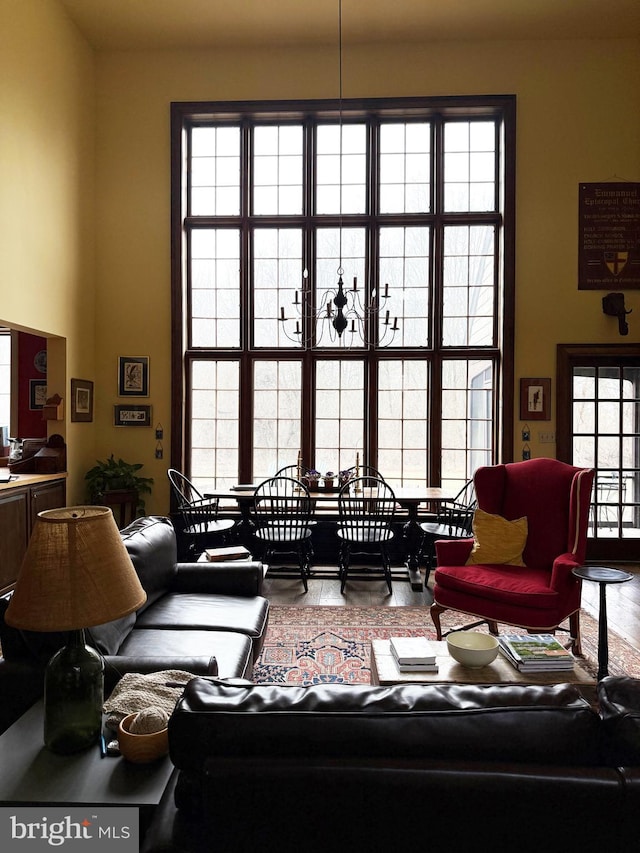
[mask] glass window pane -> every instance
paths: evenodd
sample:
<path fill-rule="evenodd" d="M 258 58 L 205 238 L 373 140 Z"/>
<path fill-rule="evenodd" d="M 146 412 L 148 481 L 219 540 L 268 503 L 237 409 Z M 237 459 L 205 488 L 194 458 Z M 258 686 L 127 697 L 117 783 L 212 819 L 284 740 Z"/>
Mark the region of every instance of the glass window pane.
<path fill-rule="evenodd" d="M 364 364 L 360 361 L 323 361 L 318 362 L 316 369 L 317 387 L 315 404 L 317 414 L 315 456 L 311 464 L 323 474 L 330 470 L 336 472 L 350 467 L 356 463 L 356 453 L 363 462 L 364 410 Z"/>
<path fill-rule="evenodd" d="M 496 130 L 494 121 L 480 121 L 451 121 L 445 123 L 444 142 L 444 180 L 445 210 L 449 212 L 478 211 L 487 211 L 494 210 L 496 205 L 496 186 L 497 160 L 495 146 Z"/>
<path fill-rule="evenodd" d="M 286 125 L 282 126 L 259 126 L 254 129 L 253 142 L 252 174 L 254 187 L 253 202 L 253 212 L 257 215 L 275 214 L 280 215 L 294 215 L 302 213 L 303 159 L 303 134 L 301 125 Z"/>
<path fill-rule="evenodd" d="M 490 346 L 495 344 L 494 325 L 495 308 L 494 304 L 495 234 L 493 226 L 446 226 L 445 231 L 443 265 L 443 346 Z"/>
<path fill-rule="evenodd" d="M 382 124 L 380 131 L 380 193 L 382 213 L 409 213 L 428 212 L 430 208 L 430 125 L 426 123 Z"/>
<path fill-rule="evenodd" d="M 253 271 L 253 295 L 254 342 L 256 347 L 299 347 L 302 342 L 301 304 L 302 300 L 302 232 L 298 229 L 270 229 L 257 229 L 254 233 Z"/>
<path fill-rule="evenodd" d="M 253 382 L 253 479 L 258 482 L 272 475 L 282 467 L 296 463 L 301 446 L 301 365 L 299 361 L 260 360 L 254 363 Z"/>
<path fill-rule="evenodd" d="M 394 346 L 427 346 L 429 339 L 429 301 L 430 297 L 429 280 L 429 250 L 430 230 L 424 227 L 392 227 L 380 229 L 380 291 L 378 297 L 380 307 L 379 340 L 383 346 L 388 342 Z"/>
<path fill-rule="evenodd" d="M 427 479 L 428 463 L 428 442 L 426 426 L 428 422 L 428 387 L 429 367 L 426 361 L 385 360 L 380 363 L 378 371 L 378 426 L 379 440 L 377 468 L 392 485 L 424 484 Z"/>
<path fill-rule="evenodd" d="M 317 177 L 316 214 L 351 214 L 364 213 L 366 209 L 367 189 L 366 161 L 367 147 L 367 129 L 365 124 L 348 124 L 342 126 L 342 135 L 340 125 L 320 125 L 317 129 L 316 141 L 317 147 L 316 157 Z M 342 181 L 342 192 L 339 191 Z"/>
<path fill-rule="evenodd" d="M 366 234 L 363 228 L 340 229 L 336 228 L 325 228 L 317 230 L 317 250 L 315 299 L 317 308 L 316 347 L 362 347 L 364 330 L 365 304 L 370 304 L 370 296 L 364 291 Z M 346 327 L 342 335 L 338 335 L 333 324 L 339 310 L 335 303 L 340 275 L 338 271 L 341 265 L 343 270 L 343 290 L 347 303 L 342 312 L 346 321 Z"/>
<path fill-rule="evenodd" d="M 191 182 L 190 213 L 195 216 L 202 215 L 238 215 L 240 211 L 240 129 L 236 127 L 193 127 L 191 134 Z M 221 187 L 226 187 L 229 191 L 221 196 L 215 191 Z"/>
<path fill-rule="evenodd" d="M 191 429 L 191 442 L 189 450 L 191 459 L 191 479 L 201 492 L 233 485 L 238 479 L 239 399 L 239 363 L 235 361 L 206 361 L 193 362 L 191 368 L 191 408 L 189 414 Z"/>
<path fill-rule="evenodd" d="M 234 229 L 198 229 L 191 233 L 191 295 L 192 305 L 191 328 L 191 343 L 193 347 L 238 347 L 240 332 L 239 320 L 240 316 L 240 260 L 239 230 Z"/>
<path fill-rule="evenodd" d="M 493 449 L 493 410 L 494 366 L 489 360 L 448 360 L 443 363 L 442 374 L 443 397 L 442 402 L 442 447 L 443 451 L 442 474 L 443 482 L 463 483 L 471 477 L 478 466 L 491 464 Z M 461 444 L 461 438 L 463 430 L 466 436 Z"/>

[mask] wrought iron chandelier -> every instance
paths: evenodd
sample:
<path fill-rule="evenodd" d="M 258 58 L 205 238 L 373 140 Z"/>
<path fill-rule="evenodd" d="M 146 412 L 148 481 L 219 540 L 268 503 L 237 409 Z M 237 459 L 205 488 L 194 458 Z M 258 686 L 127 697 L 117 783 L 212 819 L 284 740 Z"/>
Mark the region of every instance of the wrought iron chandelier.
<path fill-rule="evenodd" d="M 345 347 L 377 345 L 382 348 L 390 345 L 399 329 L 397 315 L 392 320 L 390 309 L 385 307 L 390 296 L 388 282 L 380 294 L 373 287 L 369 297 L 359 288 L 356 275 L 350 288 L 345 286 L 342 252 L 342 178 L 343 164 L 342 147 L 343 141 L 342 0 L 338 0 L 339 110 L 339 184 L 340 188 L 339 263 L 336 272 L 338 284 L 323 291 L 322 296 L 317 289 L 318 301 L 314 301 L 308 269 L 304 269 L 301 289 L 295 291 L 292 306 L 295 316 L 289 317 L 281 305 L 279 320 L 282 324 L 285 336 L 293 342 L 304 346 L 314 343 L 318 346 L 326 337 L 332 344 Z M 294 332 L 289 331 L 289 324 L 295 323 Z"/>

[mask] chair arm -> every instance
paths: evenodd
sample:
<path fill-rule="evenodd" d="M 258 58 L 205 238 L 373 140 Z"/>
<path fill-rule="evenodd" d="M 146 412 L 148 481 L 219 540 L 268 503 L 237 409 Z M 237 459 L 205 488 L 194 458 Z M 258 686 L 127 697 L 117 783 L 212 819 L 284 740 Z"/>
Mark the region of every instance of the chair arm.
<path fill-rule="evenodd" d="M 264 574 L 263 564 L 258 561 L 244 561 L 237 560 L 212 563 L 178 563 L 171 584 L 170 591 L 175 592 L 206 593 L 249 597 L 261 594 Z"/>
<path fill-rule="evenodd" d="M 572 553 L 565 553 L 555 558 L 552 569 L 551 580 L 551 588 L 560 592 L 569 590 L 580 582 L 572 573 L 572 569 L 580 565 Z"/>
<path fill-rule="evenodd" d="M 436 565 L 444 565 L 453 566 L 465 564 L 472 550 L 474 539 L 472 537 L 468 538 L 453 540 L 436 540 L 435 545 L 437 558 Z"/>

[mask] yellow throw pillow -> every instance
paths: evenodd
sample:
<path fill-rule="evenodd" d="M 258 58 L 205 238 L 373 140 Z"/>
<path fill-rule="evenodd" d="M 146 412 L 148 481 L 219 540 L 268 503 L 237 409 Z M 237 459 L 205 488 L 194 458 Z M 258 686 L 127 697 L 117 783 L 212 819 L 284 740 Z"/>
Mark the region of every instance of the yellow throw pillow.
<path fill-rule="evenodd" d="M 473 523 L 474 545 L 466 564 L 470 565 L 485 564 L 506 564 L 520 566 L 524 566 L 522 555 L 527 540 L 528 528 L 527 518 L 525 517 L 510 521 L 498 515 L 491 514 L 478 509 L 474 512 Z"/>

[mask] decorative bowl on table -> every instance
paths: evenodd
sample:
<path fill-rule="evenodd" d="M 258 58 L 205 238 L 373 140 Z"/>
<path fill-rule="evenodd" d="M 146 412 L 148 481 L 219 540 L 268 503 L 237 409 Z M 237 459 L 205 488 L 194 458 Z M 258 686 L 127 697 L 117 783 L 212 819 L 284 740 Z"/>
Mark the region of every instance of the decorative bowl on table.
<path fill-rule="evenodd" d="M 457 631 L 447 635 L 446 640 L 449 653 L 458 663 L 470 668 L 481 668 L 491 663 L 497 656 L 499 649 L 498 639 L 494 635 L 471 631 Z"/>
<path fill-rule="evenodd" d="M 168 730 L 165 719 L 163 728 L 155 731 L 145 732 L 135 732 L 136 720 L 139 716 L 139 712 L 128 714 L 120 723 L 118 730 L 118 741 L 121 754 L 129 761 L 135 763 L 146 763 L 154 761 L 166 755 L 169 751 L 168 738 Z"/>

